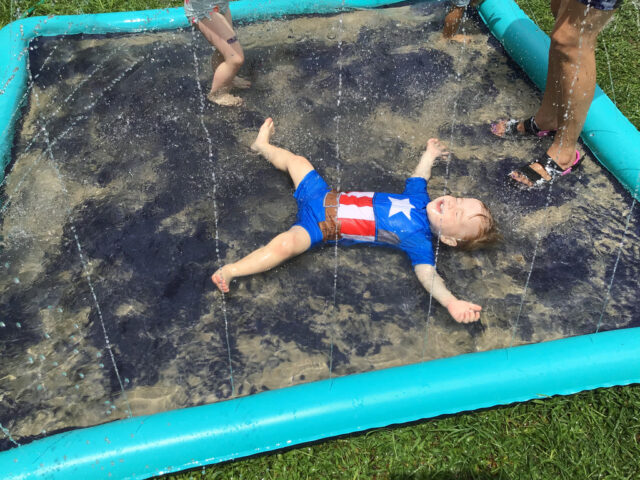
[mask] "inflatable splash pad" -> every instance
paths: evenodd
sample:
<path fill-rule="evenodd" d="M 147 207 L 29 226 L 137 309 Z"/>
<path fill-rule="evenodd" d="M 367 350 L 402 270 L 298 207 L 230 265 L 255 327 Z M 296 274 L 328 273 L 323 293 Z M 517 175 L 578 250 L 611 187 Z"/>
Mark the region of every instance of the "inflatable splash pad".
<path fill-rule="evenodd" d="M 210 47 L 188 27 L 181 10 L 35 19 L 3 28 L 13 48 L 1 101 L 11 103 L 2 141 L 7 165 L 2 194 L 2 380 L 3 401 L 0 464 L 10 478 L 143 478 L 379 426 L 603 386 L 637 382 L 637 318 L 638 230 L 632 167 L 617 164 L 607 149 L 611 142 L 637 156 L 636 128 L 602 132 L 615 112 L 599 91 L 583 135 L 585 166 L 547 195 L 524 197 L 504 185 L 505 174 L 545 146 L 496 141 L 487 131 L 487 123 L 507 112 L 516 117 L 531 112 L 539 101 L 539 93 L 479 20 L 468 28 L 469 43 L 458 45 L 439 42 L 444 5 L 431 2 L 352 12 L 363 4 L 268 4 L 237 2 L 231 5 L 247 60 L 242 72 L 253 82 L 242 109 L 218 109 L 203 100 L 210 77 Z M 208 276 L 222 263 L 239 258 L 290 226 L 296 216 L 290 181 L 248 149 L 264 119 L 270 115 L 277 122 L 274 143 L 307 157 L 330 184 L 361 190 L 400 191 L 429 137 L 438 136 L 450 146 L 452 158 L 435 166 L 429 190 L 432 197 L 449 192 L 481 198 L 492 209 L 506 239 L 496 248 L 469 253 L 439 248 L 438 267 L 453 292 L 484 305 L 481 323 L 458 326 L 421 288 L 402 253 L 373 248 L 315 249 L 271 272 L 237 281 L 224 299 L 213 289 Z M 479 12 L 514 60 L 537 58 L 529 49 L 540 33 L 511 3 L 485 1 Z"/>

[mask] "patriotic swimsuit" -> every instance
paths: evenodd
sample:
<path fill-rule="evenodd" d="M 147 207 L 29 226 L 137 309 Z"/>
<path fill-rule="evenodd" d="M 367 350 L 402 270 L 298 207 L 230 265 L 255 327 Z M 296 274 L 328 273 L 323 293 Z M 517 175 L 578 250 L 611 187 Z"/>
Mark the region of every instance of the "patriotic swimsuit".
<path fill-rule="evenodd" d="M 425 207 L 430 201 L 426 190 L 427 184 L 425 178 L 413 177 L 406 179 L 405 190 L 400 194 L 395 194 L 376 192 L 336 192 L 331 190 L 319 174 L 314 170 L 307 174 L 298 186 L 294 194 L 298 207 L 297 222 L 293 225 L 300 225 L 310 234 L 312 246 L 325 242 L 337 241 L 341 244 L 365 243 L 389 246 L 401 249 L 407 253 L 413 266 L 420 264 L 434 265 L 434 257 L 431 239 L 431 233 Z"/>

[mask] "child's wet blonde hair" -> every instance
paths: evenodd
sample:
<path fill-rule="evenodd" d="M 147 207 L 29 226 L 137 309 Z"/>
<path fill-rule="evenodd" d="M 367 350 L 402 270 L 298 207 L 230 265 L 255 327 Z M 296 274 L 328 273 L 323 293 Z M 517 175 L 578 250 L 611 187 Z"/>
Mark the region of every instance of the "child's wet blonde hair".
<path fill-rule="evenodd" d="M 475 237 L 466 239 L 461 239 L 457 241 L 457 248 L 467 251 L 476 249 L 492 245 L 503 239 L 497 228 L 496 222 L 487 206 L 481 201 L 482 212 L 476 215 L 482 217 L 481 225 L 477 235 Z"/>

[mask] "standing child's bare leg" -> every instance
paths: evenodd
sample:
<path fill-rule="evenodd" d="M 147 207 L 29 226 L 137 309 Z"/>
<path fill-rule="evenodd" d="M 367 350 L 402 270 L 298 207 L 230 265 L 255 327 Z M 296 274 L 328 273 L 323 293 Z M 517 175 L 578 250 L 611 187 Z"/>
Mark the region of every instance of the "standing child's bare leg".
<path fill-rule="evenodd" d="M 231 83 L 231 88 L 242 89 L 247 89 L 251 87 L 251 82 L 248 80 L 236 74 Z M 212 71 L 215 72 L 218 66 L 224 61 L 224 57 L 220 54 L 218 50 L 214 50 L 214 51 L 211 57 L 211 61 Z"/>
<path fill-rule="evenodd" d="M 215 46 L 225 60 L 218 64 L 214 71 L 211 89 L 208 95 L 208 99 L 215 103 L 226 106 L 236 106 L 242 104 L 242 99 L 229 93 L 234 77 L 244 62 L 244 54 L 229 19 L 219 13 L 215 12 L 209 18 L 201 19 L 197 22 L 198 28 L 211 44 Z"/>
<path fill-rule="evenodd" d="M 311 244 L 311 238 L 306 230 L 300 226 L 293 226 L 291 229 L 275 237 L 265 246 L 254 251 L 237 262 L 225 265 L 212 275 L 212 281 L 222 292 L 228 292 L 230 283 L 234 278 L 263 272 L 272 269 L 287 260 L 308 250 Z M 271 137 L 275 131 L 274 123 L 271 118 L 267 118 L 261 127 L 255 141 L 251 146 L 253 150 L 259 153 L 280 170 L 288 172 L 296 188 L 305 176 L 314 169 L 310 162 L 304 157 L 296 155 L 289 151 L 270 144 Z"/>

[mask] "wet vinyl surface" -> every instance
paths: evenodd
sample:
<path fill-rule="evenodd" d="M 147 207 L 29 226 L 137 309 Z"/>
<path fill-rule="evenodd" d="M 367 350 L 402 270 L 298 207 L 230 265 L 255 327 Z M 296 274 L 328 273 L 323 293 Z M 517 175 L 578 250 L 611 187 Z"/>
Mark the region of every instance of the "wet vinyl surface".
<path fill-rule="evenodd" d="M 14 147 L 14 160 L 2 190 L 0 289 L 0 450 L 52 432 L 224 399 L 315 380 L 471 352 L 640 325 L 637 290 L 640 262 L 638 211 L 629 194 L 587 153 L 581 168 L 546 191 L 524 192 L 508 187 L 505 174 L 543 153 L 551 140 L 500 140 L 489 133 L 488 123 L 504 116 L 523 118 L 534 113 L 541 97 L 478 20 L 466 21 L 467 42 L 443 42 L 440 35 L 445 5 L 418 5 L 329 16 L 283 19 L 237 27 L 247 60 L 240 73 L 253 83 L 241 108 L 222 108 L 205 101 L 211 78 L 210 48 L 202 36 L 189 30 L 131 36 L 42 38 L 33 42 L 30 54 L 31 90 Z M 437 162 L 428 190 L 432 198 L 445 193 L 481 198 L 491 209 L 505 239 L 496 247 L 469 253 L 438 247 L 437 267 L 453 294 L 484 306 L 480 323 L 459 325 L 422 289 L 403 252 L 375 247 L 315 249 L 270 272 L 234 281 L 225 299 L 214 289 L 209 276 L 222 264 L 239 259 L 293 224 L 296 212 L 291 180 L 249 149 L 260 125 L 270 115 L 276 123 L 275 144 L 307 157 L 330 184 L 343 189 L 400 192 L 430 137 L 437 136 L 449 145 L 453 157 Z"/>

